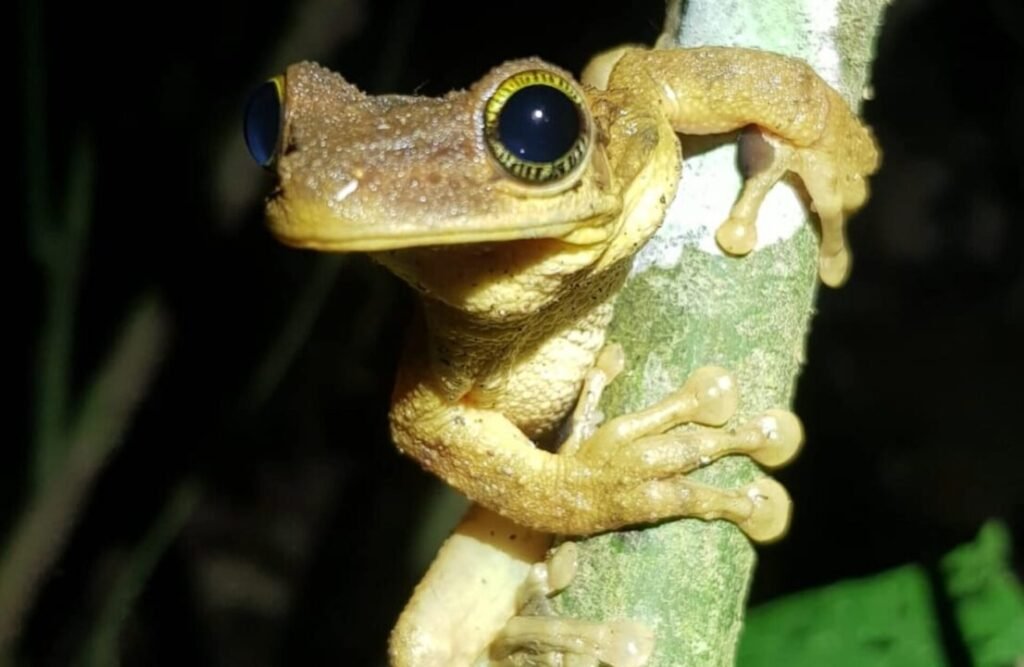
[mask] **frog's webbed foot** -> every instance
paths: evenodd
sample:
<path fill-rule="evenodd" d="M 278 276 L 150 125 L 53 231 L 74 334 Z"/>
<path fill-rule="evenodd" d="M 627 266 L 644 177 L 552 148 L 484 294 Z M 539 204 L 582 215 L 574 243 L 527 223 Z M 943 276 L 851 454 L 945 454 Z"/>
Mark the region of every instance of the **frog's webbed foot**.
<path fill-rule="evenodd" d="M 802 443 L 803 431 L 799 419 L 790 411 L 770 410 L 734 429 L 718 428 L 734 415 L 739 397 L 733 376 L 719 367 L 706 367 L 697 370 L 679 390 L 646 409 L 610 420 L 580 444 L 574 457 L 615 478 L 615 490 L 608 498 L 616 514 L 624 514 L 623 524 L 644 522 L 666 517 L 724 518 L 736 524 L 752 539 L 763 542 L 780 538 L 788 526 L 791 502 L 783 487 L 770 478 L 761 478 L 739 489 L 718 489 L 688 479 L 685 474 L 727 455 L 742 454 L 769 468 L 783 465 L 794 457 Z M 686 423 L 693 425 L 688 430 L 668 430 Z"/>
<path fill-rule="evenodd" d="M 604 349 L 585 381 L 572 421 L 572 429 L 559 454 L 585 462 L 591 470 L 602 471 L 616 480 L 609 500 L 618 510 L 631 515 L 630 524 L 646 517 L 687 516 L 707 519 L 728 518 L 758 542 L 780 538 L 788 525 L 791 501 L 782 486 L 766 477 L 738 490 L 717 489 L 688 480 L 684 474 L 727 454 L 744 454 L 769 467 L 783 465 L 796 454 L 804 438 L 799 420 L 789 411 L 771 410 L 733 430 L 713 428 L 731 419 L 739 401 L 734 379 L 723 369 L 712 367 L 699 368 L 680 389 L 646 410 L 618 417 L 598 427 L 597 403 L 603 390 L 623 368 L 622 348 L 611 344 Z M 576 573 L 576 544 L 568 541 L 551 551 L 546 562 L 534 565 L 516 600 L 519 611 L 489 646 L 487 664 L 538 667 L 642 667 L 653 652 L 655 638 L 650 628 L 631 619 L 593 621 L 553 616 L 549 597 L 569 585 Z M 695 425 L 691 430 L 667 432 L 673 427 L 689 422 Z"/>
<path fill-rule="evenodd" d="M 613 667 L 641 667 L 647 663 L 654 646 L 653 634 L 646 626 L 630 620 L 602 621 L 590 621 L 549 616 L 517 616 L 512 618 L 492 646 L 491 655 L 492 664 L 514 667 L 597 667 L 604 664 Z"/>
<path fill-rule="evenodd" d="M 596 667 L 601 664 L 616 667 L 641 667 L 646 664 L 653 650 L 654 638 L 650 628 L 631 620 L 592 621 L 552 616 L 549 597 L 568 586 L 575 575 L 577 546 L 569 541 L 552 550 L 546 561 L 534 565 L 528 578 L 520 590 L 520 614 L 512 618 L 490 646 L 489 653 L 490 664 L 524 667 Z"/>
<path fill-rule="evenodd" d="M 796 454 L 802 442 L 802 428 L 798 419 L 789 411 L 771 410 L 731 432 L 697 425 L 692 431 L 660 432 L 687 421 L 714 426 L 725 423 L 735 411 L 738 398 L 734 384 L 727 371 L 711 367 L 703 368 L 694 373 L 681 390 L 645 411 L 616 419 L 606 428 L 597 428 L 602 417 L 598 409 L 601 393 L 624 368 L 624 354 L 620 346 L 611 343 L 603 349 L 585 378 L 578 403 L 571 419 L 572 429 L 558 452 L 564 456 L 576 456 L 603 467 L 608 466 L 637 470 L 647 468 L 646 474 L 672 476 L 691 471 L 727 454 L 745 454 L 764 466 L 772 468 L 784 465 Z M 761 541 L 777 539 L 788 526 L 789 500 L 783 488 L 768 478 L 746 488 L 746 495 L 753 500 L 755 510 L 748 519 L 738 523 L 751 538 Z M 671 488 L 671 481 L 656 480 Z M 701 490 L 713 494 L 706 486 Z"/>
<path fill-rule="evenodd" d="M 841 285 L 850 273 L 850 255 L 845 236 L 846 219 L 866 202 L 868 195 L 867 177 L 877 166 L 877 162 L 851 159 L 826 142 L 819 142 L 806 147 L 795 146 L 752 125 L 741 133 L 739 141 L 739 158 L 745 179 L 742 193 L 734 205 L 728 218 L 716 231 L 716 240 L 726 252 L 736 255 L 748 254 L 754 247 L 757 239 L 756 222 L 758 211 L 769 190 L 790 171 L 800 177 L 810 197 L 812 209 L 817 213 L 820 221 L 821 241 L 819 256 L 819 274 L 824 283 L 834 287 Z"/>

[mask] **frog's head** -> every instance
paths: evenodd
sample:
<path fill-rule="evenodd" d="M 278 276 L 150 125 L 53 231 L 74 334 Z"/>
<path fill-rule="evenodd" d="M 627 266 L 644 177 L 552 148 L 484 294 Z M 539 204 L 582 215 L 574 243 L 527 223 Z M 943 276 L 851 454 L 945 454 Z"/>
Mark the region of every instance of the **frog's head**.
<path fill-rule="evenodd" d="M 556 238 L 574 244 L 600 243 L 611 235 L 622 204 L 619 188 L 608 167 L 603 140 L 588 106 L 586 90 L 567 73 L 538 59 L 523 59 L 498 66 L 470 88 L 438 98 L 366 95 L 338 75 L 312 63 L 296 64 L 255 92 L 246 111 L 246 139 L 255 160 L 276 170 L 279 182 L 266 207 L 272 232 L 287 244 L 326 250 L 364 251 L 530 238 Z"/>

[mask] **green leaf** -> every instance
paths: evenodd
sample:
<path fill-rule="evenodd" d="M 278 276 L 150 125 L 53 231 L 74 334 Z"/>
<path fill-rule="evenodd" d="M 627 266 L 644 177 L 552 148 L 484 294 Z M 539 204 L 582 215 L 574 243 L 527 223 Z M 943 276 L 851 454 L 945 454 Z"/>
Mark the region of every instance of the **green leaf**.
<path fill-rule="evenodd" d="M 968 649 L 975 667 L 1003 667 L 1024 662 L 1024 591 L 1010 568 L 1010 541 L 1006 526 L 998 522 L 990 522 L 983 527 L 975 541 L 957 548 L 942 560 L 941 569 L 947 595 L 953 602 L 955 615 L 964 643 Z"/>
<path fill-rule="evenodd" d="M 933 614 L 932 596 L 927 572 L 920 566 L 906 566 L 863 580 L 853 580 L 806 592 L 754 609 L 748 615 L 747 627 L 741 639 L 738 663 L 742 667 L 753 667 L 784 664 L 792 667 L 830 665 L 837 667 L 871 665 L 875 667 L 940 667 L 947 664 L 942 653 L 938 626 Z"/>
<path fill-rule="evenodd" d="M 925 567 L 911 564 L 864 579 L 847 581 L 790 596 L 751 611 L 741 642 L 738 663 L 742 667 L 843 665 L 883 667 L 935 667 L 954 663 L 940 634 L 936 600 L 951 603 L 959 636 L 950 639 L 967 647 L 974 666 L 1009 667 L 1024 659 L 1024 595 L 1009 566 L 1009 542 L 1005 526 L 994 522 L 983 527 L 976 541 L 953 550 L 941 563 L 940 589 L 936 591 Z"/>

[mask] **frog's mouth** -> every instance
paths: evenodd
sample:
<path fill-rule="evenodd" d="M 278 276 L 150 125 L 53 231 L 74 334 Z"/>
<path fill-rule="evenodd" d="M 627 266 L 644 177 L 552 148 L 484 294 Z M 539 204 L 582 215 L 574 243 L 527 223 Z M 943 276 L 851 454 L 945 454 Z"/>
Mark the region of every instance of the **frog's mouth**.
<path fill-rule="evenodd" d="M 616 217 L 605 210 L 581 219 L 545 219 L 529 222 L 517 216 L 511 219 L 497 218 L 490 216 L 467 216 L 425 221 L 414 216 L 397 217 L 366 222 L 343 217 L 328 205 L 315 201 L 301 201 L 290 198 L 280 187 L 268 200 L 267 209 L 268 225 L 273 234 L 280 242 L 293 247 L 332 252 L 372 252 L 428 246 L 451 245 L 535 239 L 556 239 L 575 245 L 588 245 L 606 241 L 613 231 L 609 222 Z"/>

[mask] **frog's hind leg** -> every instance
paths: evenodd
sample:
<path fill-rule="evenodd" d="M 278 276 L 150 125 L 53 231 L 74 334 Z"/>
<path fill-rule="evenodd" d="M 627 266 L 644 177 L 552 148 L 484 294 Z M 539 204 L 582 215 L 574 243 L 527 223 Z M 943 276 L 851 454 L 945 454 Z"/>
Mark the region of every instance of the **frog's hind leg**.
<path fill-rule="evenodd" d="M 389 664 L 393 667 L 469 667 L 520 606 L 517 593 L 535 563 L 542 560 L 550 544 L 550 535 L 524 528 L 485 508 L 474 505 L 444 544 L 404 610 L 391 634 L 389 645 Z"/>
<path fill-rule="evenodd" d="M 552 616 L 549 597 L 568 586 L 576 574 L 577 545 L 567 541 L 551 551 L 548 559 L 534 566 L 519 595 L 521 614 L 510 619 L 489 649 L 486 664 L 482 661 L 477 664 L 540 667 L 596 667 L 600 664 L 615 667 L 640 667 L 647 663 L 654 646 L 653 632 L 644 625 L 630 620 L 590 621 Z"/>
<path fill-rule="evenodd" d="M 653 649 L 653 633 L 645 626 L 635 621 L 623 620 L 603 622 L 540 616 L 518 616 L 511 619 L 492 647 L 491 654 L 492 664 L 518 667 L 522 666 L 595 667 L 606 665 L 613 667 L 641 667 L 646 664 Z"/>

